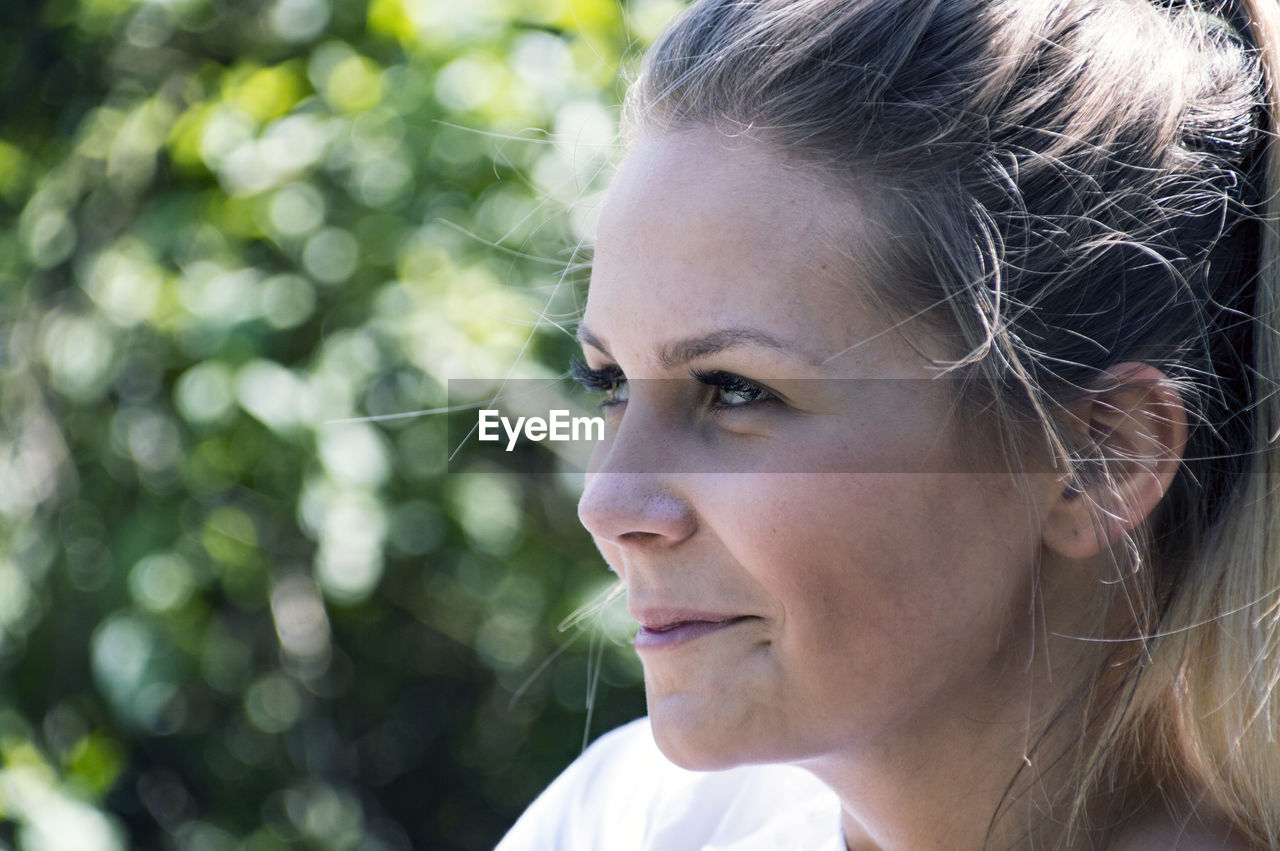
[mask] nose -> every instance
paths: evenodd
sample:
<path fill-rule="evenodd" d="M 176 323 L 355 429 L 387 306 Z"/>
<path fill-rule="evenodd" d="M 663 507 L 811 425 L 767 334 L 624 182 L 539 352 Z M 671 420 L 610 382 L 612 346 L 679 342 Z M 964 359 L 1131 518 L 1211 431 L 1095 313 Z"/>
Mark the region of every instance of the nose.
<path fill-rule="evenodd" d="M 621 472 L 610 472 L 606 469 L 590 475 L 578 506 L 579 518 L 584 527 L 599 541 L 610 543 L 625 549 L 664 548 L 674 546 L 692 535 L 697 527 L 696 516 L 688 502 L 672 488 L 666 478 L 658 474 Z"/>
<path fill-rule="evenodd" d="M 663 548 L 673 546 L 690 537 L 697 528 L 696 514 L 687 498 L 681 493 L 673 467 L 676 453 L 670 429 L 663 419 L 637 399 L 635 391 L 620 427 L 597 450 L 578 506 L 579 520 L 599 543 L 609 543 L 624 548 Z"/>

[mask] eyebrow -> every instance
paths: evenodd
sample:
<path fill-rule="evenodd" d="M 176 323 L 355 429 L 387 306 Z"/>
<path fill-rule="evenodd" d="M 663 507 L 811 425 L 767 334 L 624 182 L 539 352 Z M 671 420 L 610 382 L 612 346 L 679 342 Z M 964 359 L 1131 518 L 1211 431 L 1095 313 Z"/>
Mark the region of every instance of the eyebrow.
<path fill-rule="evenodd" d="M 698 358 L 707 357 L 733 347 L 744 345 L 758 345 L 798 356 L 812 365 L 821 365 L 820 360 L 764 331 L 747 326 L 721 329 L 664 345 L 659 353 L 658 361 L 665 369 L 673 369 Z M 605 343 L 585 326 L 580 326 L 578 332 L 580 342 L 612 357 Z"/>

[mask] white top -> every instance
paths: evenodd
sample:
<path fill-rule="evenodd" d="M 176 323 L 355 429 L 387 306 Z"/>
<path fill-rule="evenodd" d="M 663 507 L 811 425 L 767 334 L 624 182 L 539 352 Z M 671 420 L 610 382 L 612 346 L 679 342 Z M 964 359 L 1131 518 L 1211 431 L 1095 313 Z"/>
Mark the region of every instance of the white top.
<path fill-rule="evenodd" d="M 668 761 L 656 747 L 647 718 L 630 723 L 598 739 L 539 796 L 502 841 L 495 851 L 740 851 L 844 851 L 838 797 L 807 771 L 787 765 L 756 765 L 715 772 L 690 772 Z"/>

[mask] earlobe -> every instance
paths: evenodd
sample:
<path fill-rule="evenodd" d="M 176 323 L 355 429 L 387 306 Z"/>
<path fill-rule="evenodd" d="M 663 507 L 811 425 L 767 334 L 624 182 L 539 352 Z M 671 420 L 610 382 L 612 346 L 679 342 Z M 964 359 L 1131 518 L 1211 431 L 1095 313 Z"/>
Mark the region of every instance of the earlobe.
<path fill-rule="evenodd" d="M 1067 480 L 1059 480 L 1049 502 L 1042 534 L 1045 545 L 1063 557 L 1074 559 L 1089 558 L 1107 549 L 1145 521 L 1167 491 L 1181 463 L 1187 437 L 1187 415 L 1179 393 L 1162 371 L 1147 364 L 1128 362 L 1111 367 L 1100 375 L 1092 393 L 1071 411 L 1086 460 Z"/>
<path fill-rule="evenodd" d="M 1100 503 L 1095 497 L 1096 488 L 1079 489 L 1068 487 L 1051 507 L 1042 532 L 1044 543 L 1050 550 L 1067 559 L 1083 559 L 1092 557 L 1109 548 L 1119 540 L 1127 528 L 1123 518 L 1108 510 L 1105 505 L 1115 501 L 1110 499 Z"/>

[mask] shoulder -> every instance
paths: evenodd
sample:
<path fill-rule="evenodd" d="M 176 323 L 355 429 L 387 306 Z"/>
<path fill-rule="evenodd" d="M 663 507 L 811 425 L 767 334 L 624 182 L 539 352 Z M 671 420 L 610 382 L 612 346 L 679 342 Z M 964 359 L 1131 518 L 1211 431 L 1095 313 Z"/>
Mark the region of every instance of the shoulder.
<path fill-rule="evenodd" d="M 711 845 L 745 851 L 760 847 L 765 839 L 807 830 L 815 840 L 804 847 L 823 847 L 825 837 L 839 837 L 839 804 L 834 794 L 804 770 L 786 766 L 747 766 L 719 772 L 693 772 L 672 764 L 655 745 L 647 719 L 641 719 L 599 738 L 534 801 L 496 851 L 530 851 L 534 849 L 636 851 L 693 849 Z"/>
<path fill-rule="evenodd" d="M 1144 818 L 1127 828 L 1110 847 L 1110 851 L 1259 851 L 1264 847 L 1243 834 L 1224 816 L 1193 811 L 1178 818 L 1164 811 Z"/>

